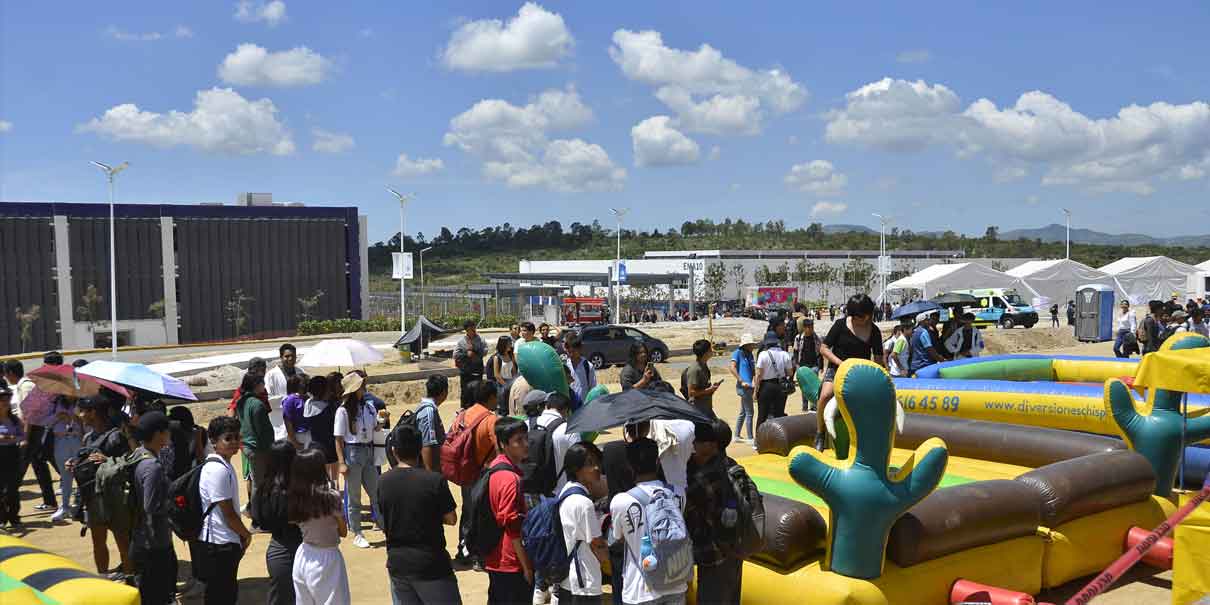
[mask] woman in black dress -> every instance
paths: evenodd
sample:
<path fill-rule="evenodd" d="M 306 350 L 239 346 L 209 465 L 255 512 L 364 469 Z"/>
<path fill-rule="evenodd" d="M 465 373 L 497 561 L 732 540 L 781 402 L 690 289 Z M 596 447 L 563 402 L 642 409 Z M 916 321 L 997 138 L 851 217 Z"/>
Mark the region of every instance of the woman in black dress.
<path fill-rule="evenodd" d="M 881 332 L 873 320 L 875 305 L 868 295 L 859 294 L 850 297 L 845 308 L 845 319 L 833 323 L 820 348 L 820 353 L 828 363 L 823 378 L 816 419 L 817 428 L 816 449 L 822 451 L 826 448 L 825 407 L 834 395 L 834 380 L 838 366 L 846 359 L 854 358 L 871 360 L 885 367 L 886 365 L 882 348 Z"/>

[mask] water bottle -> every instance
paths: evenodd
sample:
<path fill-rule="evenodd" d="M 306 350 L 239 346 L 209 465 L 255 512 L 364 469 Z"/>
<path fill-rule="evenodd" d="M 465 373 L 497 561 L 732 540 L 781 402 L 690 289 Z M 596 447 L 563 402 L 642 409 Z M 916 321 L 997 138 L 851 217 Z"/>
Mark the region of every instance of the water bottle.
<path fill-rule="evenodd" d="M 641 538 L 640 553 L 640 561 L 642 569 L 646 572 L 650 572 L 656 569 L 658 563 L 658 559 L 655 553 L 653 545 L 649 536 L 645 535 Z"/>

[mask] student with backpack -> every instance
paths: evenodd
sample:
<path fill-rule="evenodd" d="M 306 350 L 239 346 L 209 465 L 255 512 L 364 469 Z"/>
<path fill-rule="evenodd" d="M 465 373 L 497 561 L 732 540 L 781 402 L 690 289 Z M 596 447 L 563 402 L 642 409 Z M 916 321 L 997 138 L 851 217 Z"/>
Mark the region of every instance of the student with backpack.
<path fill-rule="evenodd" d="M 720 419 L 711 424 L 697 424 L 695 430 L 694 453 L 688 465 L 689 485 L 686 497 L 684 516 L 693 544 L 694 561 L 697 566 L 697 604 L 739 605 L 740 600 L 743 556 L 739 556 L 736 548 L 742 521 L 738 495 L 732 485 L 728 472 L 728 459 L 724 451 L 730 440 L 730 427 Z"/>
<path fill-rule="evenodd" d="M 302 542 L 295 555 L 292 574 L 296 602 L 300 605 L 332 605 L 352 602 L 345 562 L 339 548 L 340 539 L 348 535 L 340 494 L 330 486 L 325 468 L 326 464 L 322 453 L 315 450 L 305 450 L 297 454 L 291 468 L 291 476 L 288 491 L 288 519 L 299 526 L 302 536 Z"/>
<path fill-rule="evenodd" d="M 543 497 L 552 497 L 559 487 L 563 457 L 571 443 L 580 441 L 579 434 L 566 434 L 566 420 L 570 413 L 571 400 L 560 393 L 545 393 L 541 391 L 531 391 L 529 397 L 543 401 L 545 410 L 540 414 L 527 420 L 528 456 L 521 464 L 522 476 L 522 487 L 527 511 L 537 507 Z M 551 585 L 538 569 L 535 578 L 535 603 L 549 603 Z"/>
<path fill-rule="evenodd" d="M 604 494 L 601 466 L 603 454 L 593 443 L 581 442 L 573 445 L 568 449 L 562 465 L 562 478 L 566 483 L 559 493 L 558 514 L 564 548 L 568 556 L 566 576 L 558 585 L 558 605 L 599 605 L 603 591 L 601 564 L 610 559 L 601 530 L 601 520 L 594 504 L 595 498 Z"/>
<path fill-rule="evenodd" d="M 302 542 L 302 532 L 297 524 L 289 522 L 289 483 L 296 450 L 295 446 L 287 441 L 276 441 L 270 449 L 267 472 L 264 483 L 255 494 L 250 507 L 254 524 L 263 530 L 271 532 L 271 539 L 266 549 L 265 562 L 269 574 L 268 605 L 291 605 L 295 603 L 293 579 L 293 566 L 296 553 Z"/>
<path fill-rule="evenodd" d="M 447 398 L 449 393 L 448 379 L 441 375 L 433 375 L 426 380 L 426 394 L 415 411 L 415 426 L 420 438 L 420 461 L 423 468 L 437 473 L 441 473 L 441 447 L 445 440 L 446 434 L 438 409 Z"/>
<path fill-rule="evenodd" d="M 626 444 L 627 461 L 635 474 L 637 485 L 629 491 L 614 496 L 610 503 L 610 540 L 621 543 L 624 550 L 622 602 L 631 605 L 680 605 L 684 603 L 687 583 L 693 573 L 693 557 L 692 546 L 683 517 L 683 501 L 668 484 L 659 479 L 660 464 L 658 447 L 652 439 L 640 438 Z"/>
<path fill-rule="evenodd" d="M 112 526 L 100 518 L 99 512 L 102 507 L 95 483 L 97 468 L 109 458 L 122 457 L 130 451 L 129 443 L 121 428 L 112 424 L 109 400 L 101 397 L 79 399 L 75 405 L 85 429 L 78 455 L 68 462 L 77 482 L 83 509 L 83 520 L 91 536 L 94 560 L 98 574 L 111 574 L 107 534 L 113 532 L 121 561 L 120 573 L 130 574 L 133 569 L 128 557 L 129 537 L 129 527 Z"/>
<path fill-rule="evenodd" d="M 250 504 L 252 496 L 265 478 L 267 466 L 269 448 L 275 440 L 273 427 L 270 419 L 268 397 L 263 376 L 249 373 L 242 380 L 240 389 L 242 393 L 237 403 L 236 410 L 240 425 L 242 448 L 242 456 L 244 463 L 244 477 L 248 482 L 248 495 Z"/>
<path fill-rule="evenodd" d="M 205 514 L 199 535 L 201 560 L 192 562 L 203 567 L 201 575 L 205 583 L 204 604 L 209 605 L 228 605 L 239 602 L 237 576 L 239 563 L 252 537 L 239 514 L 240 506 L 237 474 L 229 461 L 241 448 L 240 421 L 234 418 L 223 416 L 211 419 L 207 432 L 214 451 L 203 464 L 199 473 L 198 486 L 199 502 Z M 211 460 L 219 464 L 210 464 Z"/>
<path fill-rule="evenodd" d="M 472 393 L 470 401 L 454 418 L 441 446 L 440 461 L 441 474 L 448 480 L 460 486 L 463 505 L 462 517 L 465 522 L 460 526 L 459 544 L 454 561 L 460 565 L 472 565 L 479 569 L 482 565 L 482 558 L 471 556 L 466 546 L 467 519 L 472 487 L 480 477 L 486 464 L 497 452 L 495 428 L 499 417 L 493 412 L 497 395 L 494 385 L 486 381 L 475 381 L 465 388 Z"/>
<path fill-rule="evenodd" d="M 173 546 L 169 520 L 169 484 L 165 470 L 158 458 L 159 452 L 170 444 L 170 423 L 166 415 L 158 411 L 151 411 L 140 415 L 135 433 L 141 445 L 131 455 L 135 461 L 131 469 L 132 490 L 134 509 L 139 513 L 134 521 L 131 533 L 130 556 L 138 571 L 138 586 L 142 603 L 149 605 L 174 604 L 178 562 Z"/>
<path fill-rule="evenodd" d="M 522 524 L 526 511 L 521 489 L 520 463 L 527 458 L 529 446 L 526 423 L 510 417 L 503 417 L 495 424 L 495 431 L 498 453 L 471 491 L 472 507 L 468 521 L 467 541 L 472 553 L 482 556 L 489 578 L 488 604 L 510 605 L 531 602 L 533 588 L 534 570 L 522 542 Z"/>
<path fill-rule="evenodd" d="M 391 441 L 398 466 L 388 471 L 380 478 L 378 498 L 382 516 L 382 524 L 387 543 L 387 567 L 394 605 L 461 605 L 461 599 L 445 541 L 443 526 L 457 524 L 456 508 L 448 484 L 440 474 L 421 465 L 422 437 L 415 427 L 401 423 L 394 429 Z"/>

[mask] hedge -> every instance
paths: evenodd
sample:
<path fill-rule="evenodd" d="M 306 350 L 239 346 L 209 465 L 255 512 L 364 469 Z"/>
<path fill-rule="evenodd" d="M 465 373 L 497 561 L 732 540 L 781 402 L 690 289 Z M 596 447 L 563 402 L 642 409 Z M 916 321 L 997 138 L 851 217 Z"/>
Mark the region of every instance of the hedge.
<path fill-rule="evenodd" d="M 353 319 L 317 320 L 299 322 L 297 330 L 298 336 L 304 336 L 337 333 L 378 332 L 396 331 L 399 327 L 398 318 L 376 318 L 359 320 Z M 450 315 L 428 317 L 429 320 L 449 330 L 461 330 L 463 323 L 468 319 L 476 321 L 480 328 L 493 328 L 508 327 L 517 322 L 516 317 L 511 315 L 494 315 L 482 320 L 478 315 Z"/>

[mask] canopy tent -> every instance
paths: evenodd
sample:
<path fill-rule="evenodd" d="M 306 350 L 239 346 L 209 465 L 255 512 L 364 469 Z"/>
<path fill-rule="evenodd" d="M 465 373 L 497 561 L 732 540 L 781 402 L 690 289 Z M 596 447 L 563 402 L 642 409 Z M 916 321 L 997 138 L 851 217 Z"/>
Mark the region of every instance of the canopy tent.
<path fill-rule="evenodd" d="M 1111 277 L 1105 273 L 1079 262 L 1067 259 L 1029 261 L 1008 270 L 1007 274 L 1017 279 L 1018 284 L 1017 289 L 1023 296 L 1030 292 L 1035 298 L 1034 307 L 1046 307 L 1052 302 L 1060 302 L 1074 299 L 1076 289 L 1080 286 L 1091 283 L 1102 283 L 1111 287 L 1116 287 Z"/>
<path fill-rule="evenodd" d="M 1210 259 L 1204 262 L 1197 265 L 1196 266 L 1199 270 L 1210 271 Z"/>
<path fill-rule="evenodd" d="M 940 264 L 932 265 L 887 285 L 887 291 L 919 290 L 925 299 L 937 293 L 961 289 L 986 288 L 1011 288 L 1017 279 L 1005 273 L 977 263 L 969 262 L 968 263 Z"/>
<path fill-rule="evenodd" d="M 1189 275 L 1198 271 L 1197 267 L 1162 256 L 1150 257 L 1127 257 L 1101 267 L 1100 270 L 1111 277 L 1121 291 L 1125 292 L 1131 303 L 1136 305 L 1143 304 L 1151 300 L 1166 300 L 1175 294 L 1179 297 L 1187 293 Z"/>
<path fill-rule="evenodd" d="M 415 355 L 420 354 L 432 340 L 441 338 L 446 333 L 450 331 L 432 322 L 425 316 L 421 315 L 411 329 L 397 340 L 393 346 L 401 350 L 405 347 Z"/>

